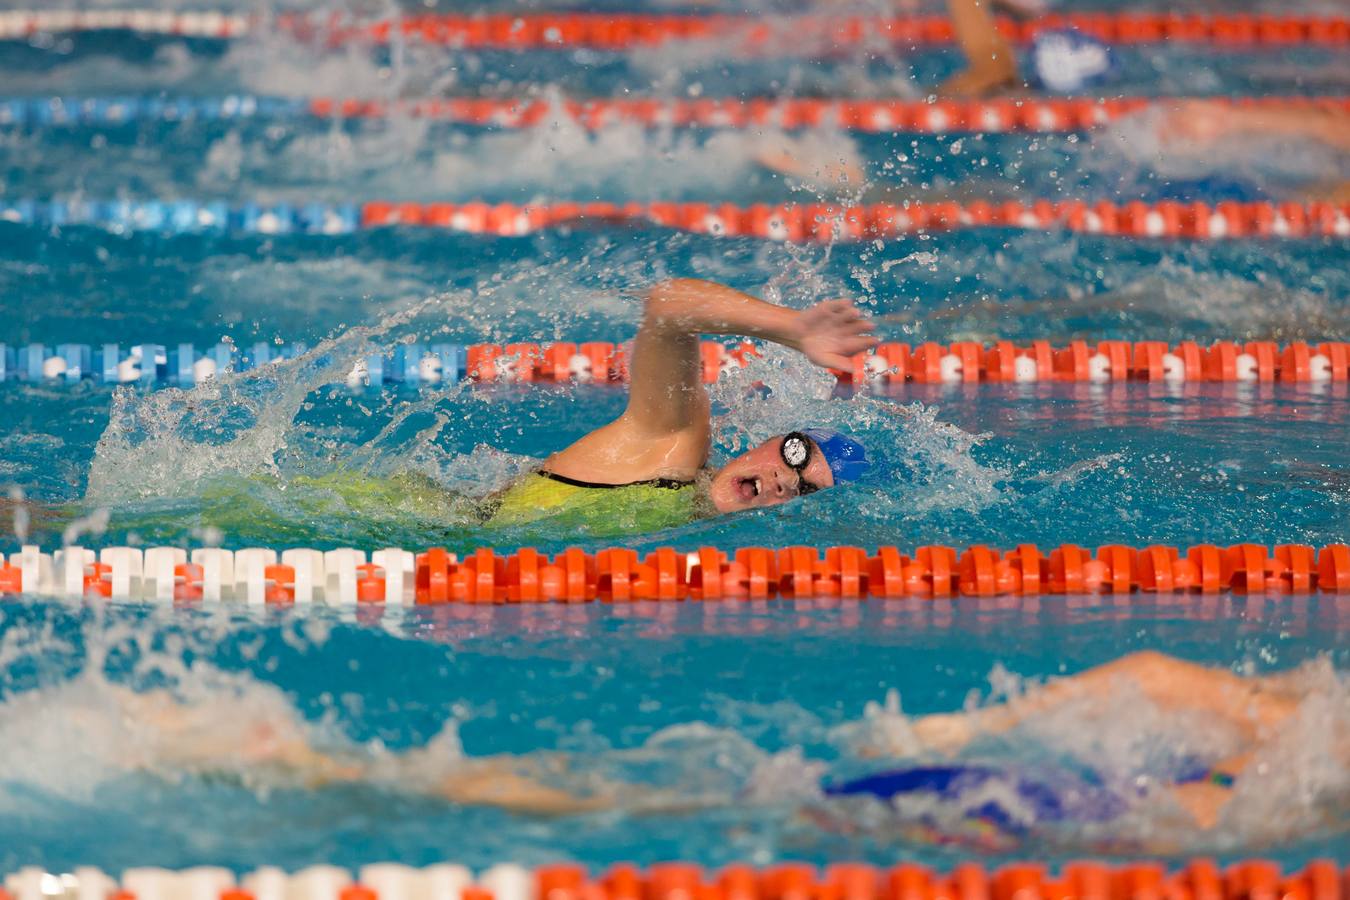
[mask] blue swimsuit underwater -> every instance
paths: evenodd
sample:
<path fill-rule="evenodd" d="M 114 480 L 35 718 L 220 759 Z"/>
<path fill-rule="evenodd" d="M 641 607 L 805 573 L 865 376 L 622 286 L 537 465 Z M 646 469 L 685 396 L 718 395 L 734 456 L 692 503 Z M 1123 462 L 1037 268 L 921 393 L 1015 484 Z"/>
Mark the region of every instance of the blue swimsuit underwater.
<path fill-rule="evenodd" d="M 822 786 L 823 793 L 830 798 L 870 797 L 890 805 L 907 798 L 935 800 L 955 810 L 968 803 L 968 808 L 960 809 L 961 827 L 953 828 L 951 822 L 926 815 L 915 824 L 925 828 L 931 841 L 997 843 L 1021 839 L 1044 827 L 1105 823 L 1124 815 L 1133 804 L 1127 792 L 1110 786 L 1093 772 L 1074 772 L 1052 765 L 1036 772 L 971 763 L 954 763 L 889 770 Z M 1186 760 L 1166 777 L 1155 781 L 1168 786 L 1205 782 L 1231 787 L 1233 778 L 1197 760 Z"/>

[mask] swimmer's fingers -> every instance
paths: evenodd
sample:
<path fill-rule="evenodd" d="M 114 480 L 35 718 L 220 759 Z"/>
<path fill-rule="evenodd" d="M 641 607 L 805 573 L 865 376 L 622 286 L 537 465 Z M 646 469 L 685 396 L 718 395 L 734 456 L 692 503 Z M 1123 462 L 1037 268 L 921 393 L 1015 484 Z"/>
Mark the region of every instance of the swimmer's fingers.
<path fill-rule="evenodd" d="M 852 366 L 852 362 L 850 356 L 836 353 L 823 353 L 809 357 L 815 364 L 823 368 L 838 370 L 847 372 L 851 370 Z"/>
<path fill-rule="evenodd" d="M 804 351 L 811 361 L 820 367 L 846 371 L 853 369 L 852 357 L 876 345 L 878 341 L 875 337 L 864 336 L 847 340 L 830 347 L 816 345 L 803 347 Z"/>
<path fill-rule="evenodd" d="M 876 329 L 875 323 L 860 310 L 851 304 L 831 313 L 822 326 L 841 339 L 867 339 Z"/>
<path fill-rule="evenodd" d="M 876 345 L 879 340 L 872 334 L 876 325 L 849 299 L 837 299 L 822 302 L 801 313 L 801 339 L 799 347 L 813 363 L 823 367 L 847 370 L 851 368 L 851 357 Z"/>
<path fill-rule="evenodd" d="M 835 323 L 859 320 L 867 321 L 866 314 L 851 300 L 844 297 L 820 302 L 809 308 L 801 314 L 804 320 L 820 323 Z"/>

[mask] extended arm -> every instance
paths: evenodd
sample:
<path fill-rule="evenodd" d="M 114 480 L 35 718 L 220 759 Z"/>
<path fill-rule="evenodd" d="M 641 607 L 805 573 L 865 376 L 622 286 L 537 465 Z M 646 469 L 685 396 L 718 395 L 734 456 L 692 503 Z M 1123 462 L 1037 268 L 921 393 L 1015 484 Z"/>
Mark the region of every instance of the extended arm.
<path fill-rule="evenodd" d="M 1350 113 L 1343 109 L 1296 105 L 1288 107 L 1258 106 L 1240 106 L 1229 103 L 1205 100 L 1194 100 L 1180 103 L 1168 110 L 1160 128 L 1160 136 L 1166 140 L 1191 143 L 1203 147 L 1232 134 L 1302 137 L 1319 142 L 1343 152 L 1350 152 Z"/>
<path fill-rule="evenodd" d="M 711 282 L 688 279 L 665 281 L 653 287 L 647 297 L 643 321 L 635 340 L 631 370 L 631 392 L 624 418 L 642 432 L 658 434 L 684 429 L 707 421 L 707 396 L 702 383 L 699 337 L 703 334 L 734 334 L 758 338 L 801 349 L 800 312 L 771 304 L 732 288 Z"/>
<path fill-rule="evenodd" d="M 1137 652 L 1078 674 L 1049 682 L 1014 700 L 966 713 L 924 716 L 915 723 L 916 734 L 933 749 L 955 751 L 979 733 L 1004 733 L 1029 718 L 1081 700 L 1105 699 L 1122 686 L 1139 690 L 1161 710 L 1205 712 L 1222 718 L 1251 742 L 1265 735 L 1294 711 L 1298 701 L 1289 695 L 1269 689 L 1262 680 L 1244 678 L 1225 670 L 1209 668 L 1155 652 Z"/>
<path fill-rule="evenodd" d="M 731 334 L 763 339 L 799 350 L 817 365 L 847 368 L 850 356 L 875 344 L 871 323 L 847 300 L 826 301 L 803 311 L 780 307 L 724 285 L 690 278 L 662 282 L 649 290 L 630 365 L 630 396 L 627 408 L 618 419 L 589 434 L 548 460 L 547 468 L 556 474 L 581 480 L 618 484 L 660 477 L 689 479 L 706 463 L 710 430 L 708 397 L 703 385 L 699 339 L 701 334 Z"/>
<path fill-rule="evenodd" d="M 288 706 L 238 705 L 240 698 L 222 697 L 215 702 L 185 704 L 163 689 L 140 693 L 109 684 L 106 695 L 119 720 L 134 722 L 138 739 L 113 745 L 123 767 L 159 775 L 170 772 L 236 776 L 245 781 L 304 785 L 307 789 L 345 783 L 374 782 L 402 791 L 437 796 L 459 805 L 493 807 L 523 814 L 545 816 L 571 815 L 620 808 L 635 812 L 683 812 L 719 804 L 719 799 L 590 778 L 579 791 L 550 785 L 570 768 L 570 756 L 559 753 L 447 758 L 439 747 L 414 748 L 401 753 L 371 754 L 355 749 L 337 752 L 320 749 L 311 741 L 308 727 Z"/>

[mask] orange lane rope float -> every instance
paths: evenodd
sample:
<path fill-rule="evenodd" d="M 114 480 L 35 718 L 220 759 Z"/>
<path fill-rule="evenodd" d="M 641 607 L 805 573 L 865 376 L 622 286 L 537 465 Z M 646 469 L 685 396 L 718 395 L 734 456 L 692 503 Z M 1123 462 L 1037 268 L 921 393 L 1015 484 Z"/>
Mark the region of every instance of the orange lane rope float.
<path fill-rule="evenodd" d="M 384 101 L 349 98 L 314 98 L 308 102 L 308 111 L 317 117 L 355 119 L 403 116 L 499 127 L 531 127 L 563 116 L 594 130 L 616 123 L 638 123 L 649 127 L 764 128 L 832 128 L 869 133 L 913 132 L 939 134 L 947 133 L 1052 132 L 1088 130 L 1151 106 L 1166 106 L 1187 102 L 1185 98 L 1090 98 L 1030 97 L 984 100 L 841 98 L 701 98 L 697 99 L 611 98 L 552 101 L 531 99 L 453 98 Z M 1340 97 L 1248 97 L 1205 100 L 1239 108 L 1289 108 L 1340 110 L 1350 107 L 1350 100 Z"/>
<path fill-rule="evenodd" d="M 1350 204 L 1223 201 L 1212 205 L 1196 202 L 1162 201 L 1099 202 L 1038 200 L 1027 202 L 944 201 L 902 204 L 883 203 L 852 206 L 832 204 L 751 204 L 691 202 L 617 203 L 596 202 L 586 203 L 559 202 L 531 205 L 464 203 L 367 202 L 360 207 L 360 226 L 417 225 L 499 236 L 521 235 L 575 222 L 646 222 L 677 230 L 720 236 L 744 236 L 791 242 L 834 242 L 896 237 L 900 235 L 978 227 L 1002 227 L 1138 237 L 1206 239 L 1244 237 L 1350 236 Z"/>
<path fill-rule="evenodd" d="M 949 20 L 939 17 L 904 18 L 853 16 L 763 18 L 732 15 L 669 15 L 636 13 L 426 14 L 368 20 L 339 14 L 292 13 L 269 17 L 208 10 L 96 9 L 0 10 L 0 39 L 24 38 L 43 33 L 106 30 L 220 39 L 238 38 L 264 29 L 331 44 L 410 42 L 459 48 L 526 49 L 556 47 L 587 47 L 610 50 L 648 47 L 675 40 L 725 39 L 749 51 L 765 47 L 800 46 L 803 41 L 831 47 L 884 43 L 906 47 L 951 43 L 955 33 Z M 1350 19 L 1340 16 L 1241 14 L 1118 13 L 1104 12 L 1048 15 L 1022 22 L 1002 18 L 997 26 L 1009 40 L 1028 41 L 1047 31 L 1073 29 L 1110 43 L 1131 44 L 1171 41 L 1225 45 L 1262 45 L 1280 47 L 1303 44 L 1341 46 L 1350 41 Z"/>
<path fill-rule="evenodd" d="M 387 226 L 418 226 L 500 237 L 517 237 L 577 225 L 651 225 L 712 236 L 751 237 L 779 241 L 829 243 L 881 239 L 970 228 L 1014 228 L 1142 238 L 1183 238 L 1188 239 L 1350 237 L 1350 204 L 1327 202 L 1222 201 L 1215 204 L 1173 201 L 1050 201 L 881 203 L 855 206 L 831 204 L 738 204 L 727 202 L 673 202 L 631 203 L 557 201 L 528 204 L 469 202 L 406 202 L 238 204 L 180 198 L 173 200 L 48 200 L 0 198 L 0 221 L 44 227 L 95 226 L 122 232 L 300 234 L 338 235 Z"/>
<path fill-rule="evenodd" d="M 888 545 L 870 553 L 860 547 L 745 547 L 729 551 L 705 546 L 689 553 L 665 546 L 642 555 L 630 548 L 614 547 L 588 553 L 573 547 L 551 557 L 527 547 L 508 554 L 483 547 L 460 556 L 438 547 L 417 553 L 395 547 L 376 551 L 293 549 L 148 548 L 112 547 L 98 551 L 72 546 L 47 554 L 30 545 L 0 561 L 0 593 L 128 599 L 178 603 L 231 601 L 253 605 L 322 603 L 338 606 L 365 604 L 435 605 L 455 602 L 487 604 L 800 599 L 893 599 L 1098 594 L 1293 594 L 1350 592 L 1350 546 L 1285 544 L 1273 548 L 1251 543 L 1222 547 L 1206 544 L 1189 547 L 1105 545 L 1092 550 L 1068 543 L 1045 552 L 1028 543 L 1005 551 L 978 544 L 961 550 L 939 545 L 919 547 L 910 554 Z"/>
<path fill-rule="evenodd" d="M 593 130 L 620 123 L 655 127 L 692 127 L 716 129 L 789 129 L 832 128 L 865 133 L 1047 133 L 1089 130 L 1148 107 L 1172 108 L 1195 98 L 1180 97 L 1032 97 L 984 99 L 812 98 L 647 98 L 629 97 L 570 99 L 448 97 L 379 99 L 331 97 L 295 98 L 236 94 L 210 97 L 164 97 L 62 96 L 0 98 L 0 126 L 42 127 L 68 125 L 113 126 L 135 121 L 290 121 L 307 117 L 344 120 L 413 118 L 492 128 L 531 128 L 566 119 Z M 1237 109 L 1347 110 L 1350 97 L 1251 96 L 1203 99 Z"/>
<path fill-rule="evenodd" d="M 1044 340 L 1021 345 L 1006 340 L 988 344 L 973 342 L 906 344 L 887 341 L 868 353 L 856 354 L 851 370 L 833 370 L 839 380 L 860 386 L 871 383 L 993 383 L 1149 381 L 1272 382 L 1321 382 L 1350 380 L 1350 343 L 1326 342 L 1313 346 L 1298 341 L 1281 347 L 1272 342 L 1218 342 L 1206 348 L 1192 341 L 1171 345 L 1161 341 L 1077 341 L 1057 347 Z M 485 381 L 626 380 L 628 372 L 622 346 L 595 342 L 578 345 L 564 343 L 542 344 L 522 342 L 503 345 L 481 344 L 466 347 L 464 378 Z M 701 344 L 704 382 L 713 383 L 725 372 L 744 367 L 761 351 L 750 341 L 731 347 L 707 340 Z"/>
<path fill-rule="evenodd" d="M 442 864 L 420 868 L 388 863 L 369 864 L 354 872 L 334 866 L 314 866 L 289 874 L 275 868 L 262 868 L 237 878 L 227 868 L 203 867 L 181 871 L 152 868 L 127 869 L 119 881 L 90 866 L 57 875 L 32 866 L 4 877 L 0 900 L 48 900 L 53 896 L 78 896 L 83 900 L 119 900 L 179 896 L 225 900 L 618 900 L 1162 900 L 1343 900 L 1350 888 L 1350 871 L 1329 860 L 1317 860 L 1289 873 L 1267 860 L 1242 860 L 1222 868 L 1209 859 L 1193 859 L 1177 869 L 1149 861 L 1113 865 L 1091 860 L 1065 862 L 1056 868 L 1037 862 L 1010 863 L 989 871 L 977 863 L 959 863 L 946 872 L 909 862 L 886 868 L 849 862 L 831 864 L 821 870 L 807 863 L 786 862 L 761 868 L 736 863 L 713 872 L 693 863 L 669 862 L 642 868 L 621 863 L 594 877 L 578 864 L 548 865 L 531 870 L 515 864 L 498 864 L 476 874 L 462 865 Z"/>

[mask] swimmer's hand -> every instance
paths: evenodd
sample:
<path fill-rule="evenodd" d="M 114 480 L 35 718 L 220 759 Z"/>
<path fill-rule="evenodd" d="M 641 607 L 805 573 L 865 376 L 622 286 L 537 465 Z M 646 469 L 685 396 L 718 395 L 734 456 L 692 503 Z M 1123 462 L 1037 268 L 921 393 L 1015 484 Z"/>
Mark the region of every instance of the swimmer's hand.
<path fill-rule="evenodd" d="M 835 299 L 821 302 L 799 313 L 794 323 L 795 337 L 788 344 L 801 352 L 814 363 L 823 368 L 850 370 L 852 356 L 877 345 L 879 341 L 872 333 L 876 326 L 849 299 Z"/>

